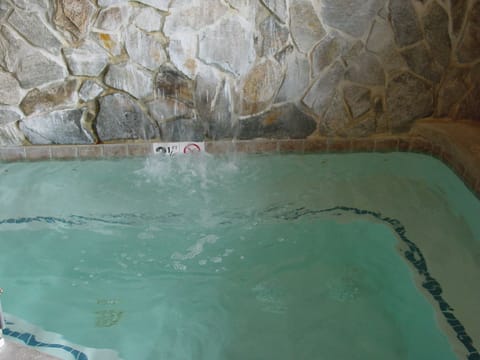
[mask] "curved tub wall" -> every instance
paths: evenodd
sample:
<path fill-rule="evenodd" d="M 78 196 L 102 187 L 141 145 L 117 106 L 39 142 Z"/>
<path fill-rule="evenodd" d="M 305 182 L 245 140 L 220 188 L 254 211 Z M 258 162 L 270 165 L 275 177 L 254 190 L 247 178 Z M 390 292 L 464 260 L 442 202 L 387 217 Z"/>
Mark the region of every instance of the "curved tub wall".
<path fill-rule="evenodd" d="M 358 138 L 380 133 L 392 134 L 408 132 L 415 120 L 429 116 L 471 119 L 480 119 L 480 106 L 477 100 L 480 89 L 480 0 L 452 1 L 382 0 L 139 0 L 1 0 L 0 8 L 0 145 L 87 144 L 157 139 L 172 141 L 269 138 L 273 139 L 303 139 L 314 136 Z"/>

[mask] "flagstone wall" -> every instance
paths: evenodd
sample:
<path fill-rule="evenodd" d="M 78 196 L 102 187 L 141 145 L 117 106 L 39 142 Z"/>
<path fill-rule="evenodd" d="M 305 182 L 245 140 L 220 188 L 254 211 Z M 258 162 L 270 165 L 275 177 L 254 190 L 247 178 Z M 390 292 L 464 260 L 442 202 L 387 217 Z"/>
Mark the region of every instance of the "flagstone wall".
<path fill-rule="evenodd" d="M 0 0 L 0 145 L 43 144 L 84 144 L 130 140 L 159 139 L 171 141 L 212 139 L 301 138 L 312 136 L 363 137 L 378 133 L 399 133 L 408 131 L 415 120 L 430 116 L 480 120 L 480 0 L 95 0 Z"/>

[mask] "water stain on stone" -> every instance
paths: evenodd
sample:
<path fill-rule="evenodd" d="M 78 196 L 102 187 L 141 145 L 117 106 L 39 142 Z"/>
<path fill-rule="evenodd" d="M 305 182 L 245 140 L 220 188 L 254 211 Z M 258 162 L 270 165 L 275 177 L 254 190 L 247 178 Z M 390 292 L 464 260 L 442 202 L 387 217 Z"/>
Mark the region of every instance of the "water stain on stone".
<path fill-rule="evenodd" d="M 155 81 L 155 91 L 157 96 L 164 97 L 169 97 L 183 102 L 193 107 L 193 82 L 187 77 L 171 66 L 166 65 L 161 67 Z"/>
<path fill-rule="evenodd" d="M 195 73 L 196 69 L 196 62 L 195 60 L 190 58 L 185 61 L 184 66 L 188 69 L 193 73 Z"/>
<path fill-rule="evenodd" d="M 104 46 L 104 47 L 110 51 L 113 49 L 114 45 L 114 44 L 109 34 L 101 33 L 100 32 L 99 37 L 102 42 Z"/>
<path fill-rule="evenodd" d="M 263 124 L 264 126 L 268 126 L 272 125 L 277 122 L 278 118 L 278 112 L 273 111 L 269 113 L 268 113 L 266 117 L 263 120 Z"/>

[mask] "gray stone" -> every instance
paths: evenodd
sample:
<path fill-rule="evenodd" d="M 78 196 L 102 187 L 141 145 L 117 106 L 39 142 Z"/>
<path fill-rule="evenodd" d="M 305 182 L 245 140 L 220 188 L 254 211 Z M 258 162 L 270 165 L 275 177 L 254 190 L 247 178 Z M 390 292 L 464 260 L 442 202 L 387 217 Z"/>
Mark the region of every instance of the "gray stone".
<path fill-rule="evenodd" d="M 0 125 L 0 146 L 16 146 L 23 145 L 26 141 L 26 140 L 22 132 L 18 129 L 18 125 L 15 121 L 4 125 Z"/>
<path fill-rule="evenodd" d="M 162 27 L 163 23 L 163 16 L 157 11 L 148 7 L 139 9 L 135 16 L 134 15 L 133 24 L 138 28 L 145 31 L 149 32 L 160 31 Z"/>
<path fill-rule="evenodd" d="M 361 120 L 350 123 L 346 128 L 341 131 L 345 136 L 357 138 L 370 136 L 376 132 L 376 123 L 375 116 L 367 116 L 366 118 L 362 118 Z"/>
<path fill-rule="evenodd" d="M 433 56 L 439 64 L 445 67 L 450 63 L 451 44 L 448 27 L 449 25 L 449 18 L 445 10 L 436 2 L 432 2 L 428 8 L 423 20 L 425 39 L 429 46 Z"/>
<path fill-rule="evenodd" d="M 55 11 L 54 21 L 57 26 L 71 34 L 75 40 L 83 38 L 86 34 L 90 24 L 96 11 L 96 7 L 88 0 L 54 0 L 56 12 Z"/>
<path fill-rule="evenodd" d="M 126 4 L 131 0 L 97 0 L 98 6 L 105 8 L 117 5 L 121 5 Z"/>
<path fill-rule="evenodd" d="M 340 60 L 346 65 L 344 66 L 346 66 L 357 61 L 359 57 L 363 56 L 362 55 L 365 51 L 365 45 L 362 41 L 358 40 L 357 41 L 351 42 L 348 47 L 344 54 L 343 53 Z"/>
<path fill-rule="evenodd" d="M 87 109 L 75 109 L 71 110 L 60 110 L 41 115 L 28 117 L 20 121 L 20 128 L 30 143 L 35 144 L 89 144 L 93 143 L 93 138 L 82 126 L 82 119 L 86 117 L 87 113 Z"/>
<path fill-rule="evenodd" d="M 467 11 L 468 2 L 465 0 L 450 0 L 451 21 L 452 29 L 454 36 L 458 37 L 460 33 Z"/>
<path fill-rule="evenodd" d="M 400 68 L 407 66 L 403 58 L 399 53 L 396 48 L 393 31 L 389 23 L 382 19 L 377 18 L 374 22 L 366 44 L 366 48 L 367 50 L 376 54 L 380 57 L 383 67 L 387 72 L 391 70 L 397 70 Z"/>
<path fill-rule="evenodd" d="M 378 13 L 378 17 L 386 21 L 388 18 L 388 10 L 386 4 L 384 4 L 386 5 L 381 8 L 383 9 L 380 9 Z"/>
<path fill-rule="evenodd" d="M 412 47 L 402 50 L 401 54 L 412 71 L 421 76 L 431 81 L 436 83 L 440 81 L 442 73 L 441 69 L 435 62 L 433 57 L 428 49 L 423 42 Z"/>
<path fill-rule="evenodd" d="M 8 22 L 26 39 L 32 44 L 36 46 L 41 47 L 50 52 L 55 54 L 59 53 L 60 49 L 62 45 L 52 32 L 43 22 L 39 16 L 34 13 L 23 12 L 17 9 L 9 16 Z"/>
<path fill-rule="evenodd" d="M 9 12 L 12 8 L 11 5 L 5 2 L 0 2 L 0 20 L 2 20 Z"/>
<path fill-rule="evenodd" d="M 37 12 L 42 14 L 49 8 L 50 2 L 49 0 L 11 0 L 14 6 L 20 9 L 25 10 L 32 12 Z"/>
<path fill-rule="evenodd" d="M 195 80 L 195 105 L 198 116 L 206 128 L 207 136 L 211 139 L 231 138 L 233 134 L 232 130 L 232 115 L 233 111 L 232 92 L 229 82 L 214 68 L 210 68 L 198 74 Z"/>
<path fill-rule="evenodd" d="M 161 137 L 163 141 L 203 141 L 205 137 L 205 131 L 202 122 L 195 118 L 191 119 L 181 119 L 177 119 L 164 121 L 159 124 L 161 133 Z"/>
<path fill-rule="evenodd" d="M 72 74 L 79 76 L 98 76 L 105 68 L 108 62 L 108 55 L 104 49 L 94 42 L 85 42 L 82 46 L 75 48 L 65 48 L 64 53 L 66 60 Z"/>
<path fill-rule="evenodd" d="M 338 57 L 346 54 L 351 47 L 347 40 L 337 32 L 331 32 L 320 41 L 313 49 L 311 55 L 312 66 L 311 69 L 312 73 L 312 77 L 315 78 L 326 68 L 336 61 Z"/>
<path fill-rule="evenodd" d="M 19 106 L 26 115 L 30 115 L 34 113 L 46 112 L 58 108 L 62 108 L 73 107 L 77 101 L 77 93 L 76 91 L 78 84 L 77 80 L 73 79 L 74 80 L 68 80 L 64 82 L 53 84 L 43 88 L 39 89 L 36 88 L 27 93 Z"/>
<path fill-rule="evenodd" d="M 94 99 L 101 94 L 104 90 L 105 89 L 94 81 L 90 80 L 86 80 L 82 85 L 79 91 L 79 96 L 82 101 L 86 102 Z"/>
<path fill-rule="evenodd" d="M 383 54 L 391 49 L 395 44 L 393 31 L 390 25 L 386 20 L 376 19 L 373 24 L 372 28 L 367 41 L 366 48 L 370 51 L 379 54 Z"/>
<path fill-rule="evenodd" d="M 412 5 L 411 0 L 390 0 L 389 11 L 390 9 L 390 17 L 396 41 L 399 46 L 402 47 L 410 45 L 422 40 L 422 32 L 420 28 L 414 7 Z"/>
<path fill-rule="evenodd" d="M 33 52 L 20 59 L 19 66 L 17 70 L 17 77 L 22 87 L 27 88 L 31 88 L 62 79 L 67 76 L 67 70 L 61 65 L 45 57 L 39 52 Z"/>
<path fill-rule="evenodd" d="M 268 58 L 262 58 L 253 66 L 251 70 L 246 76 L 239 79 L 240 99 L 236 112 L 241 115 L 250 115 L 262 112 L 268 108 L 277 92 L 283 80 L 283 73 L 281 68 L 277 62 Z"/>
<path fill-rule="evenodd" d="M 273 108 L 269 111 L 260 115 L 238 120 L 237 139 L 271 138 L 280 139 L 288 138 L 293 139 L 304 139 L 313 133 L 316 129 L 317 125 L 315 120 L 310 116 L 301 110 L 294 104 L 285 104 Z"/>
<path fill-rule="evenodd" d="M 373 111 L 369 113 L 368 117 L 373 117 L 375 124 L 375 129 L 377 133 L 383 133 L 390 132 L 390 119 L 386 111 L 385 106 L 385 102 L 383 96 L 377 95 L 373 97 L 372 102 Z"/>
<path fill-rule="evenodd" d="M 473 5 L 469 13 L 465 29 L 464 30 L 462 38 L 458 46 L 457 55 L 458 60 L 462 63 L 472 62 L 476 60 L 480 59 L 480 1 L 477 0 Z"/>
<path fill-rule="evenodd" d="M 131 60 L 145 67 L 150 70 L 154 70 L 167 61 L 167 55 L 163 47 L 162 39 L 157 38 L 155 35 L 148 34 L 142 31 L 138 30 L 134 27 L 130 26 L 127 33 L 125 44 L 127 52 L 129 55 Z"/>
<path fill-rule="evenodd" d="M 21 100 L 23 93 L 20 87 L 19 83 L 11 73 L 0 71 L 0 104 L 13 105 L 18 104 Z"/>
<path fill-rule="evenodd" d="M 261 12 L 261 7 L 258 5 L 260 4 L 258 0 L 226 0 L 229 6 L 237 10 L 239 15 L 243 17 L 249 21 L 254 21 L 256 14 L 260 9 Z"/>
<path fill-rule="evenodd" d="M 35 51 L 32 47 L 27 44 L 25 40 L 21 37 L 9 27 L 0 24 L 0 64 L 4 69 L 14 73 L 18 67 L 19 63 L 19 56 L 29 52 Z"/>
<path fill-rule="evenodd" d="M 182 102 L 171 98 L 159 98 L 154 100 L 147 103 L 147 106 L 150 114 L 155 121 L 160 122 L 165 120 L 180 119 L 178 118 L 189 119 L 195 116 L 193 109 Z"/>
<path fill-rule="evenodd" d="M 293 101 L 297 101 L 302 98 L 306 91 L 310 82 L 309 75 L 309 63 L 307 57 L 295 50 L 294 50 L 286 55 L 286 71 L 284 80 L 278 93 L 276 98 L 276 102 Z"/>
<path fill-rule="evenodd" d="M 181 73 L 172 66 L 167 64 L 161 67 L 155 79 L 155 93 L 156 97 L 161 99 L 168 98 L 174 99 L 183 102 L 189 106 L 193 106 L 194 92 L 194 86 L 193 81 Z"/>
<path fill-rule="evenodd" d="M 392 48 L 391 50 L 381 55 L 382 64 L 384 68 L 384 69 L 387 73 L 391 73 L 399 70 L 400 69 L 404 69 L 405 71 L 408 67 L 408 66 L 405 60 L 397 50 L 396 48 Z"/>
<path fill-rule="evenodd" d="M 96 125 L 97 134 L 102 141 L 109 141 L 123 139 L 151 139 L 160 137 L 158 129 L 149 119 L 137 103 L 132 98 L 125 94 L 120 93 L 117 93 L 100 98 L 100 110 L 97 116 Z"/>
<path fill-rule="evenodd" d="M 128 8 L 125 6 L 114 6 L 102 10 L 99 14 L 95 23 L 95 27 L 102 31 L 113 32 L 118 31 L 121 27 L 126 25 L 128 18 Z"/>
<path fill-rule="evenodd" d="M 319 123 L 319 129 L 321 134 L 329 136 L 345 136 L 343 131 L 349 122 L 349 119 L 345 104 L 342 99 L 342 95 L 339 91 L 335 91 L 327 108 L 323 116 L 321 116 Z"/>
<path fill-rule="evenodd" d="M 123 38 L 120 34 L 98 33 L 95 34 L 99 44 L 109 53 L 114 56 L 118 56 L 122 55 L 123 47 Z"/>
<path fill-rule="evenodd" d="M 311 109 L 317 114 L 321 116 L 327 109 L 327 107 L 336 91 L 336 88 L 342 79 L 345 71 L 341 62 L 337 61 L 330 67 L 315 81 L 303 99 L 303 103 Z"/>
<path fill-rule="evenodd" d="M 371 93 L 370 89 L 363 87 L 355 85 L 346 85 L 344 88 L 344 98 L 347 104 L 351 114 L 353 118 L 359 118 L 370 110 L 371 106 Z"/>
<path fill-rule="evenodd" d="M 300 51 L 305 54 L 309 52 L 313 45 L 320 41 L 326 34 L 325 30 L 316 13 L 314 8 L 309 0 L 299 0 L 290 5 L 290 30 L 294 41 Z"/>
<path fill-rule="evenodd" d="M 468 91 L 468 86 L 466 81 L 468 72 L 465 68 L 450 68 L 447 69 L 438 92 L 436 115 L 442 117 L 451 115 L 454 105 L 458 103 L 465 95 Z"/>
<path fill-rule="evenodd" d="M 194 99 L 195 107 L 201 120 L 205 122 L 209 120 L 213 116 L 215 108 L 215 100 L 219 94 L 219 87 L 223 81 L 222 76 L 212 67 L 208 67 L 207 71 L 197 74 L 194 83 L 195 84 L 194 91 Z"/>
<path fill-rule="evenodd" d="M 286 0 L 260 0 L 278 19 L 284 23 L 286 23 L 288 17 Z"/>
<path fill-rule="evenodd" d="M 244 74 L 248 71 L 256 56 L 254 47 L 253 36 L 251 25 L 242 18 L 238 16 L 232 16 L 221 20 L 214 25 L 204 30 L 199 36 L 199 50 L 198 57 L 206 63 L 216 65 L 229 72 L 237 76 Z"/>
<path fill-rule="evenodd" d="M 208 0 L 208 6 L 201 0 L 193 0 L 183 4 L 175 2 L 173 2 L 170 13 L 165 19 L 164 32 L 167 37 L 169 37 L 175 33 L 189 31 L 187 32 L 197 31 L 215 23 L 219 19 L 229 10 L 220 0 Z"/>
<path fill-rule="evenodd" d="M 4 125 L 10 123 L 15 122 L 21 119 L 22 115 L 20 111 L 16 108 L 7 106 L 0 106 L 0 125 Z"/>
<path fill-rule="evenodd" d="M 107 73 L 105 76 L 105 84 L 106 84 L 114 88 L 122 90 L 132 95 L 137 98 L 142 98 L 150 96 L 153 92 L 153 77 L 151 73 L 132 63 L 122 63 L 124 64 L 110 65 Z"/>
<path fill-rule="evenodd" d="M 433 113 L 433 88 L 427 82 L 416 76 L 407 72 L 403 72 L 398 75 L 389 81 L 386 92 L 386 107 L 391 119 L 391 129 L 395 132 L 401 132 L 408 131 L 415 120 L 429 116 Z"/>
<path fill-rule="evenodd" d="M 260 57 L 265 56 L 274 55 L 284 48 L 287 44 L 288 39 L 289 35 L 289 31 L 287 27 L 280 24 L 273 16 L 269 16 L 260 24 L 259 28 L 261 35 L 262 40 L 260 45 L 259 54 Z"/>
<path fill-rule="evenodd" d="M 352 60 L 347 62 L 347 68 L 345 76 L 346 79 L 355 82 L 366 85 L 385 85 L 385 74 L 382 65 L 378 59 L 373 54 L 366 52 L 362 52 L 356 57 L 352 58 Z"/>
<path fill-rule="evenodd" d="M 2 27 L 0 33 L 3 37 L 5 42 L 4 60 L 6 66 L 11 73 L 16 73 L 17 79 L 22 87 L 27 89 L 63 79 L 67 74 L 66 68 L 55 59 L 51 57 L 47 57 L 42 53 L 29 45 L 21 38 L 6 27 Z M 2 51 L 0 44 L 0 54 Z"/>
<path fill-rule="evenodd" d="M 375 16 L 384 5 L 385 1 L 383 0 L 323 0 L 321 10 L 324 23 L 332 27 L 342 31 L 354 37 L 360 38 L 370 27 Z"/>
<path fill-rule="evenodd" d="M 165 12 L 169 10 L 169 6 L 170 0 L 136 0 L 139 2 Z"/>
<path fill-rule="evenodd" d="M 196 57 L 198 45 L 197 36 L 195 33 L 187 32 L 181 32 L 171 36 L 169 40 L 168 55 L 169 53 L 170 60 L 178 69 L 191 78 L 195 77 L 198 70 L 199 62 Z"/>

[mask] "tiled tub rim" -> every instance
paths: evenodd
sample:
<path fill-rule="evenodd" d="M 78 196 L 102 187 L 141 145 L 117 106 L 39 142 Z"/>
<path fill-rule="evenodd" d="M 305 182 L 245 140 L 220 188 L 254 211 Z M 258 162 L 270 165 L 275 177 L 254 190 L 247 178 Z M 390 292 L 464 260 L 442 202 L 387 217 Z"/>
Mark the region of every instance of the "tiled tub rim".
<path fill-rule="evenodd" d="M 422 136 L 407 134 L 399 136 L 395 136 L 356 138 L 324 138 L 294 139 L 265 139 L 205 141 L 206 151 L 212 154 L 219 154 L 232 152 L 251 153 L 295 153 L 299 154 L 320 153 L 348 153 L 371 152 L 379 153 L 396 152 L 408 152 L 425 154 L 438 159 L 453 170 L 470 190 L 480 199 L 480 177 L 475 175 L 474 169 L 449 146 L 455 148 L 455 143 L 437 142 Z M 153 140 L 143 142 L 131 142 L 104 144 L 80 145 L 42 145 L 20 146 L 0 146 L 0 162 L 60 160 L 110 159 L 114 158 L 143 157 L 153 154 Z"/>

